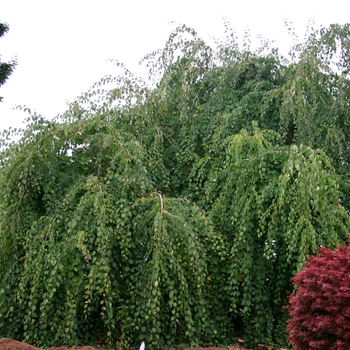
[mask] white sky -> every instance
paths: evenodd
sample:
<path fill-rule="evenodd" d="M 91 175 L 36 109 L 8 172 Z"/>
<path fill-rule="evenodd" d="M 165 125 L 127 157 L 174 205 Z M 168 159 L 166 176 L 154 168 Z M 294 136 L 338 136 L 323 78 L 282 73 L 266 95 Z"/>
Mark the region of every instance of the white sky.
<path fill-rule="evenodd" d="M 350 0 L 321 1 L 317 0 L 245 0 L 174 0 L 42 0 L 0 0 L 0 22 L 8 22 L 11 30 L 0 39 L 0 52 L 2 61 L 6 61 L 17 54 L 18 65 L 15 71 L 0 89 L 0 94 L 4 99 L 0 106 L 0 131 L 11 126 L 16 127 L 23 126 L 22 121 L 27 117 L 26 113 L 11 109 L 16 105 L 25 105 L 48 118 L 64 112 L 66 108 L 66 101 L 71 101 L 81 93 L 87 91 L 92 84 L 107 74 L 113 74 L 117 68 L 106 59 L 118 59 L 134 72 L 138 69 L 137 63 L 144 55 L 162 47 L 174 25 L 168 23 L 172 21 L 194 27 L 204 39 L 210 35 L 219 36 L 224 31 L 222 16 L 226 17 L 237 31 L 239 37 L 243 37 L 244 29 L 249 28 L 253 37 L 259 34 L 277 42 L 277 46 L 286 49 L 291 42 L 284 24 L 284 18 L 291 21 L 302 39 L 309 20 L 314 19 L 316 29 L 321 25 L 350 22 Z"/>

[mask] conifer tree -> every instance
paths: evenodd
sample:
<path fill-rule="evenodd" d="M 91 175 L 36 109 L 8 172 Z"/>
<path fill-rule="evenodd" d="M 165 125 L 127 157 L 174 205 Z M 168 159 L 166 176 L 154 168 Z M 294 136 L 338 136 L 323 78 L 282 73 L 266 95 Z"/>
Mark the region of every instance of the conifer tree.
<path fill-rule="evenodd" d="M 1 86 L 5 83 L 16 67 L 17 61 L 14 59 L 8 62 L 2 62 L 1 59 L 1 54 L 0 57 L 0 86 Z M 1 37 L 7 33 L 9 29 L 9 26 L 5 23 L 0 23 L 0 37 Z M 0 97 L 0 102 L 2 102 L 3 97 Z"/>

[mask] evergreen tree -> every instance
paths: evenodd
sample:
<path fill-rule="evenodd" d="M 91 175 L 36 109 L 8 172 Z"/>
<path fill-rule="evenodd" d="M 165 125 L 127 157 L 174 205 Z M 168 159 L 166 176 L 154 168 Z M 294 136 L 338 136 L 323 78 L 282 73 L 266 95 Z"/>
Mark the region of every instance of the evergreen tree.
<path fill-rule="evenodd" d="M 18 62 L 14 59 L 9 62 L 1 62 L 1 60 L 0 61 L 0 86 L 2 86 L 7 80 L 14 70 L 17 63 Z M 8 32 L 9 28 L 9 26 L 5 23 L 0 23 L 0 37 L 1 37 L 6 33 Z M 2 101 L 3 97 L 0 97 L 0 102 Z M 0 54 L 0 59 L 1 59 L 1 55 Z"/>

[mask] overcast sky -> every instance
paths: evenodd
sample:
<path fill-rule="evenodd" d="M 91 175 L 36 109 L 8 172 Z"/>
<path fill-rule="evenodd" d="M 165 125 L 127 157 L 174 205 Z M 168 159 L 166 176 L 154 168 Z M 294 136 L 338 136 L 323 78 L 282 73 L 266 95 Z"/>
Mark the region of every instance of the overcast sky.
<path fill-rule="evenodd" d="M 204 39 L 211 35 L 218 36 L 223 33 L 223 16 L 228 19 L 241 38 L 245 29 L 249 28 L 252 36 L 261 35 L 277 42 L 277 47 L 286 48 L 290 43 L 284 24 L 284 18 L 293 23 L 298 34 L 303 37 L 308 21 L 314 19 L 316 26 L 350 22 L 350 0 L 334 0 L 325 2 L 314 0 L 296 0 L 292 1 L 278 0 L 200 0 L 97 0 L 0 0 L 0 21 L 10 24 L 10 31 L 0 39 L 0 48 L 1 60 L 5 61 L 16 55 L 18 60 L 18 66 L 10 78 L 0 89 L 0 94 L 4 99 L 0 106 L 0 130 L 10 127 L 18 127 L 27 116 L 24 112 L 11 110 L 15 105 L 25 105 L 48 118 L 64 112 L 67 101 L 71 101 L 82 92 L 87 91 L 92 84 L 107 74 L 116 72 L 114 65 L 106 61 L 110 59 L 118 59 L 134 72 L 139 70 L 137 64 L 144 55 L 162 47 L 174 25 L 168 23 L 172 21 L 194 27 Z"/>

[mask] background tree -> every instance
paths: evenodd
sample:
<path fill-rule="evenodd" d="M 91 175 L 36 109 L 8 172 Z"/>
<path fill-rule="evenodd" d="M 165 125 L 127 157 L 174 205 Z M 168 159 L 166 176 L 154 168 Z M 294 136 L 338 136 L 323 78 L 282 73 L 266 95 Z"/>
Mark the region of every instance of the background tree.
<path fill-rule="evenodd" d="M 349 132 L 348 52 L 350 27 L 334 25 L 311 33 L 307 41 L 292 48 L 290 59 L 284 58 L 265 40 L 257 50 L 250 50 L 247 40 L 242 50 L 237 44 L 234 33 L 226 22 L 226 37 L 212 49 L 193 30 L 182 25 L 172 32 L 164 48 L 145 57 L 151 79 L 144 82 L 116 61 L 121 73 L 118 77 L 106 77 L 72 103 L 63 115 L 50 122 L 34 114 L 20 141 L 8 144 L 11 133 L 3 135 L 5 147 L 1 154 L 0 247 L 0 335 L 20 339 L 41 346 L 77 344 L 83 339 L 90 341 L 102 338 L 110 345 L 120 341 L 136 347 L 143 339 L 151 347 L 173 346 L 182 343 L 193 345 L 232 344 L 240 335 L 251 348 L 260 343 L 282 346 L 287 344 L 285 305 L 292 290 L 291 278 L 302 266 L 308 254 L 315 254 L 319 245 L 333 248 L 344 241 L 350 225 L 347 199 L 349 195 Z"/>
<path fill-rule="evenodd" d="M 0 60 L 0 86 L 1 86 L 6 82 L 8 78 L 12 73 L 18 61 L 14 60 L 9 61 L 11 62 L 1 62 Z M 1 37 L 6 33 L 8 32 L 9 28 L 9 26 L 5 23 L 0 23 L 0 37 Z M 0 102 L 2 101 L 3 97 L 0 97 Z"/>

